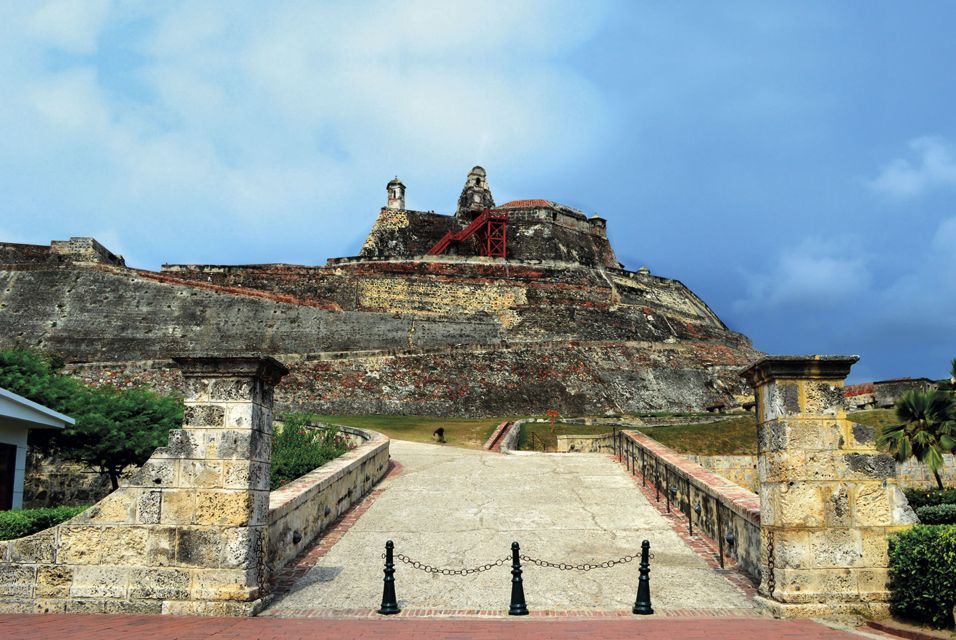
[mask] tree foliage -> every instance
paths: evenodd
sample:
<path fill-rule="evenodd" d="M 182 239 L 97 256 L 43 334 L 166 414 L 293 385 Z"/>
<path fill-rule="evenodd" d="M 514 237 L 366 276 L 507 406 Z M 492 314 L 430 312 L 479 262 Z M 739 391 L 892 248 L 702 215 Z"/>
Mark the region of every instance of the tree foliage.
<path fill-rule="evenodd" d="M 956 450 L 956 401 L 946 392 L 912 390 L 903 394 L 896 406 L 897 417 L 902 424 L 886 427 L 878 438 L 878 444 L 882 445 L 900 462 L 904 462 L 913 456 L 925 464 L 933 473 L 939 489 L 944 487 L 938 470 L 943 466 L 943 454 Z"/>
<path fill-rule="evenodd" d="M 39 430 L 31 433 L 31 441 L 62 458 L 85 464 L 109 476 L 114 489 L 118 488 L 118 479 L 126 468 L 143 464 L 157 447 L 166 444 L 169 430 L 181 426 L 183 409 L 181 399 L 157 394 L 143 387 L 121 390 L 108 385 L 94 388 L 86 386 L 76 379 L 61 373 L 62 361 L 31 351 L 0 351 L 0 386 L 75 419 L 75 425 L 62 430 Z"/>
<path fill-rule="evenodd" d="M 274 490 L 340 456 L 351 447 L 347 437 L 336 428 L 316 429 L 311 427 L 320 423 L 317 415 L 304 413 L 290 413 L 280 416 L 283 422 L 282 426 L 274 428 L 270 484 L 270 488 Z"/>

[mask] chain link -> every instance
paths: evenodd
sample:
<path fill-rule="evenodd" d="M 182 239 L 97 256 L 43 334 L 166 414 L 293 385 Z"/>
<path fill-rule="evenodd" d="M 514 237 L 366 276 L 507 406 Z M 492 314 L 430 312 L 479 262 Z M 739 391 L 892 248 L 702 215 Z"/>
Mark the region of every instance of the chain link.
<path fill-rule="evenodd" d="M 263 538 L 266 534 L 266 527 L 261 527 L 258 532 L 256 538 L 254 551 L 257 557 L 256 567 L 257 571 L 257 583 L 260 589 L 262 590 L 266 589 L 265 570 L 265 555 L 263 547 Z"/>
<path fill-rule="evenodd" d="M 775 567 L 774 548 L 774 533 L 773 529 L 767 529 L 767 550 L 768 554 L 767 565 L 768 571 L 767 582 L 768 594 L 772 597 L 775 590 L 775 578 L 774 571 Z"/>
<path fill-rule="evenodd" d="M 471 568 L 466 568 L 458 569 L 435 567 L 423 562 L 415 560 L 399 553 L 395 554 L 395 558 L 415 569 L 420 570 L 426 573 L 443 575 L 448 576 L 461 576 L 481 573 L 502 565 L 511 560 L 511 556 Z"/>
<path fill-rule="evenodd" d="M 412 568 L 428 573 L 449 576 L 463 576 L 481 573 L 510 562 L 512 558 L 510 555 L 498 560 L 471 568 L 454 569 L 450 568 L 435 567 L 426 563 L 411 558 L 400 553 L 393 556 L 398 560 L 408 565 Z M 620 558 L 616 560 L 606 561 L 597 564 L 587 563 L 574 564 L 564 563 L 554 563 L 522 554 L 520 560 L 545 568 L 550 568 L 567 571 L 575 570 L 585 572 L 596 569 L 605 569 L 621 564 L 629 563 L 640 558 L 640 552 Z M 653 553 L 649 555 L 649 559 L 654 559 Z M 380 557 L 385 558 L 384 552 Z"/>
<path fill-rule="evenodd" d="M 519 557 L 525 561 L 541 567 L 569 571 L 573 570 L 586 572 L 595 569 L 603 569 L 610 568 L 616 565 L 628 563 L 632 561 L 640 558 L 640 552 L 622 557 L 616 560 L 606 561 L 597 564 L 587 563 L 574 564 L 564 563 L 555 563 L 535 558 L 523 554 Z M 653 559 L 653 554 L 650 554 L 650 559 Z"/>

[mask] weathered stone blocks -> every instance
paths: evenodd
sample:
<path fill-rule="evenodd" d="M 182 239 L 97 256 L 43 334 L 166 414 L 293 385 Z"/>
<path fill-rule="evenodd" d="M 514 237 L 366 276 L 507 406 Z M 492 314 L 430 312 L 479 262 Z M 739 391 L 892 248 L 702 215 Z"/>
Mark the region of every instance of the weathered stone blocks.
<path fill-rule="evenodd" d="M 891 457 L 875 450 L 875 430 L 848 422 L 843 404 L 842 384 L 856 356 L 765 357 L 743 373 L 756 391 L 759 445 L 758 470 L 760 485 L 763 572 L 759 600 L 777 615 L 814 616 L 845 612 L 887 613 L 887 534 L 917 521 L 896 482 L 896 465 Z"/>

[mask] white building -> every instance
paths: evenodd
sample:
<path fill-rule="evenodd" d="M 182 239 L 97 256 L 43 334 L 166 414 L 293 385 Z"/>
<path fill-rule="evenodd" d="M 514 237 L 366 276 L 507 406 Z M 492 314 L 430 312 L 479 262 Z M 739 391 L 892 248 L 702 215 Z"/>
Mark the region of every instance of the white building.
<path fill-rule="evenodd" d="M 28 432 L 32 429 L 62 429 L 75 423 L 73 419 L 4 389 L 0 387 L 0 510 L 22 507 L 23 492 Z"/>

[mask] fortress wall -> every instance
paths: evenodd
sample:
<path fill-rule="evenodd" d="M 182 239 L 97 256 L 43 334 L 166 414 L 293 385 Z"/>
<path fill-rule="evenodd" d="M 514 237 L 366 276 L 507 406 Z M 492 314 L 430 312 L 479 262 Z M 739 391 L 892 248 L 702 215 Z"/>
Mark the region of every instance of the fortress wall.
<path fill-rule="evenodd" d="M 214 349 L 233 352 L 259 350 L 274 353 L 304 353 L 350 350 L 359 344 L 365 349 L 393 349 L 438 347 L 451 343 L 499 342 L 501 329 L 492 319 L 415 318 L 389 313 L 334 311 L 252 297 L 225 294 L 194 287 L 172 285 L 139 277 L 131 271 L 80 268 L 36 271 L 0 271 L 0 348 L 40 348 L 54 350 L 71 360 L 93 361 L 126 360 L 145 360 L 177 354 L 201 353 Z"/>

